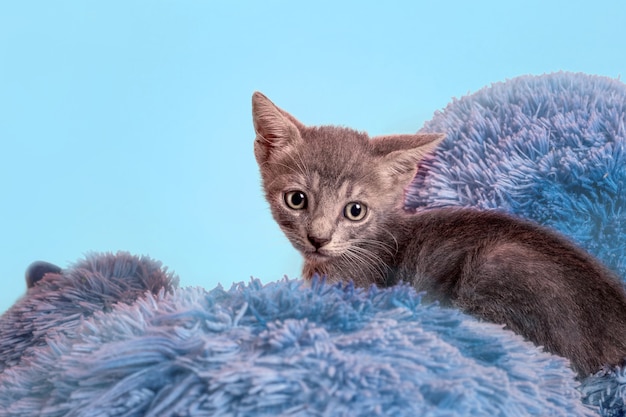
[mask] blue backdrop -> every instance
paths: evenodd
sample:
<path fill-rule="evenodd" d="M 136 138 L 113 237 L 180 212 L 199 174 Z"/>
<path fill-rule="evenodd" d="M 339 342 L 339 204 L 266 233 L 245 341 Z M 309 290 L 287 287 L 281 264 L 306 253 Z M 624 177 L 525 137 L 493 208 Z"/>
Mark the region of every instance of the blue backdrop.
<path fill-rule="evenodd" d="M 299 274 L 300 259 L 274 223 L 260 191 L 259 176 L 252 152 L 251 93 L 259 89 L 306 124 L 342 124 L 377 134 L 416 131 L 451 100 L 494 82 L 521 75 L 567 70 L 618 77 L 626 71 L 626 2 L 610 1 L 415 2 L 321 1 L 299 5 L 288 1 L 124 1 L 88 2 L 78 0 L 3 2 L 0 8 L 0 258 L 2 269 L 0 312 L 9 307 L 25 290 L 23 271 L 32 260 L 42 259 L 66 266 L 90 251 L 128 251 L 160 259 L 180 275 L 182 285 L 199 285 L 208 289 L 248 279 L 252 275 L 266 282 Z"/>

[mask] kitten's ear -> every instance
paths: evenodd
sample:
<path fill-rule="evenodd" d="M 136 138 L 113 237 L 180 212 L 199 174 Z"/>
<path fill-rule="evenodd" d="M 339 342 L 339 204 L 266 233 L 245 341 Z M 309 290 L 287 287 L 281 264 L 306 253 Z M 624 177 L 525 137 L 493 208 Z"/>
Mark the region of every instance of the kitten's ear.
<path fill-rule="evenodd" d="M 288 113 L 279 108 L 260 92 L 254 92 L 252 98 L 252 104 L 253 122 L 256 135 L 254 147 L 257 160 L 260 164 L 266 162 L 274 153 L 285 151 L 301 140 L 300 131 L 304 126 Z"/>
<path fill-rule="evenodd" d="M 429 133 L 421 134 L 416 134 L 395 135 L 372 138 L 371 143 L 373 146 L 375 155 L 381 157 L 383 169 L 395 182 L 401 182 L 404 186 L 412 181 L 417 171 L 418 164 L 423 158 L 427 154 L 434 150 L 437 146 L 446 136 L 441 133 Z"/>

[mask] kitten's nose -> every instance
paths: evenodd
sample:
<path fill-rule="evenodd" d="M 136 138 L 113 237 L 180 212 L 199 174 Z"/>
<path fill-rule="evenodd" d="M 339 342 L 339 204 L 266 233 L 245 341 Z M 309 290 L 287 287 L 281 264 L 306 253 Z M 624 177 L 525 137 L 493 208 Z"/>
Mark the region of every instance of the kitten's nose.
<path fill-rule="evenodd" d="M 332 239 L 326 238 L 319 238 L 314 236 L 308 235 L 307 237 L 310 243 L 314 246 L 316 250 L 327 244 Z"/>

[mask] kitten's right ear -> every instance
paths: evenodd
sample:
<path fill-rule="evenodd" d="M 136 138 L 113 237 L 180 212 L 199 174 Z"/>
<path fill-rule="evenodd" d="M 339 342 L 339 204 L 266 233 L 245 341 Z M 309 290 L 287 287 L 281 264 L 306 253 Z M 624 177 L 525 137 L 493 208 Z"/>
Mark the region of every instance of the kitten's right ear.
<path fill-rule="evenodd" d="M 437 146 L 446 136 L 441 133 L 417 133 L 411 134 L 395 135 L 376 137 L 371 140 L 371 144 L 375 154 L 380 158 L 382 171 L 396 182 L 404 186 L 409 184 L 413 179 L 417 171 L 418 165 L 424 155 L 434 150 Z"/>
<path fill-rule="evenodd" d="M 254 92 L 252 98 L 252 104 L 253 122 L 256 135 L 254 147 L 257 160 L 260 164 L 268 161 L 272 156 L 278 152 L 284 152 L 301 140 L 300 130 L 305 127 L 288 113 L 279 108 L 260 92 Z"/>

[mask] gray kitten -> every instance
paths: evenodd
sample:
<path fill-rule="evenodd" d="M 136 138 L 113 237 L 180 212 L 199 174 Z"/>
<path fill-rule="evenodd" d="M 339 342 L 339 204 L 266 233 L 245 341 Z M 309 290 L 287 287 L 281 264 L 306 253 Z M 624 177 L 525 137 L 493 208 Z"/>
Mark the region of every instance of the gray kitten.
<path fill-rule="evenodd" d="M 454 306 L 479 318 L 502 324 L 551 352 L 568 358 L 581 377 L 597 371 L 604 365 L 620 364 L 626 356 L 626 294 L 618 278 L 598 261 L 563 237 L 538 225 L 497 212 L 463 208 L 436 208 L 410 213 L 404 210 L 404 192 L 416 173 L 418 161 L 445 137 L 441 134 L 418 134 L 375 137 L 346 128 L 331 126 L 306 127 L 257 91 L 252 98 L 254 127 L 256 132 L 254 148 L 266 196 L 274 218 L 294 246 L 304 257 L 303 276 L 308 279 L 317 274 L 331 281 L 352 280 L 358 286 L 391 286 L 404 280 L 443 305 Z"/>

